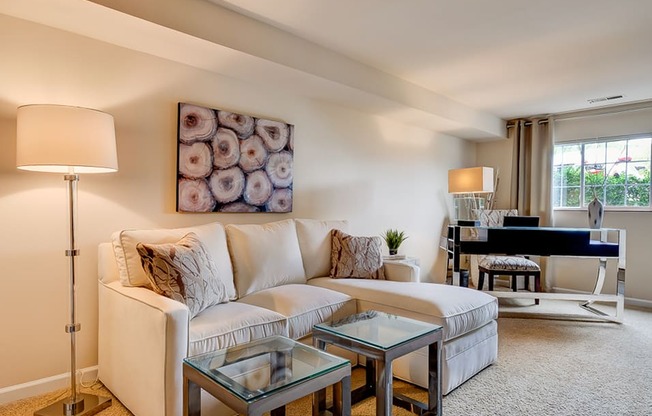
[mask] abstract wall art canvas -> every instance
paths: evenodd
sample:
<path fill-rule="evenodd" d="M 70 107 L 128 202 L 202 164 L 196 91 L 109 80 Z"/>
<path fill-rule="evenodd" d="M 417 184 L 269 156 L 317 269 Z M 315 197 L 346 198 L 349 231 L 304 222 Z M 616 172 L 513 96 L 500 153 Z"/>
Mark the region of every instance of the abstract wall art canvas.
<path fill-rule="evenodd" d="M 179 102 L 178 118 L 177 212 L 292 212 L 293 177 L 294 129 L 292 124 Z"/>

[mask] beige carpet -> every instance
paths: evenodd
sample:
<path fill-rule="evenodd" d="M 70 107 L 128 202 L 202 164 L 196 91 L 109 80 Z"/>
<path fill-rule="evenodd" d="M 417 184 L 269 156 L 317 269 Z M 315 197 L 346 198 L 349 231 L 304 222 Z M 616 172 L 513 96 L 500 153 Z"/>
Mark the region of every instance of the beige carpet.
<path fill-rule="evenodd" d="M 530 306 L 531 302 L 513 302 L 501 305 L 499 324 L 499 360 L 444 398 L 444 415 L 499 415 L 503 416 L 538 415 L 586 415 L 597 416 L 628 415 L 635 416 L 652 415 L 652 395 L 648 392 L 652 387 L 652 311 L 626 309 L 624 324 L 590 322 L 591 316 L 577 306 L 577 302 L 541 300 L 540 306 Z M 23 400 L 0 407 L 0 416 L 31 415 L 34 411 L 65 395 L 65 390 L 46 395 Z M 375 399 L 371 398 L 354 406 L 353 416 L 371 416 L 375 414 Z M 290 404 L 287 415 L 302 416 L 310 414 L 310 403 L 307 398 Z M 425 394 L 421 389 L 396 381 L 395 389 L 418 399 L 425 400 Z M 100 416 L 115 416 L 132 415 L 115 400 L 113 406 L 102 412 Z M 362 379 L 362 372 L 354 371 L 354 384 Z M 406 410 L 395 408 L 394 415 L 409 415 Z M 97 394 L 109 394 L 100 385 Z M 560 317 L 577 319 L 559 320 Z M 534 317 L 542 317 L 547 319 L 530 319 Z"/>

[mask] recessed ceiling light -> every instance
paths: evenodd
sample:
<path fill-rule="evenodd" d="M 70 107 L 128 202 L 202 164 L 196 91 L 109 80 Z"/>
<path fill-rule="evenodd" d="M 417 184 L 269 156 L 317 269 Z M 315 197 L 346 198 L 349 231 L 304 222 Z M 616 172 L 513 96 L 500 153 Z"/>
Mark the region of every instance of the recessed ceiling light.
<path fill-rule="evenodd" d="M 625 97 L 622 95 L 615 95 L 613 96 L 602 97 L 589 99 L 587 101 L 591 104 L 608 101 L 621 99 Z"/>

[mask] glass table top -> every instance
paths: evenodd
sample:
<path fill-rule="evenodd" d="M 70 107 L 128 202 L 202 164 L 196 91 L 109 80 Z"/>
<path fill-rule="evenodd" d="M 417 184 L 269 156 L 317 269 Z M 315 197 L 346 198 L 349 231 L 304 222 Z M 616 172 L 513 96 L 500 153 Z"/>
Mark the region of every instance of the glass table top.
<path fill-rule="evenodd" d="M 278 390 L 316 377 L 342 367 L 349 365 L 349 361 L 281 336 L 273 336 L 246 344 L 186 358 L 184 362 L 226 388 L 239 397 L 248 402 L 254 401 L 259 397 L 268 395 Z"/>
<path fill-rule="evenodd" d="M 350 316 L 339 321 L 316 324 L 315 328 L 377 348 L 384 349 L 389 349 L 428 333 L 442 330 L 441 326 L 382 312 L 369 310 L 365 312 Z"/>

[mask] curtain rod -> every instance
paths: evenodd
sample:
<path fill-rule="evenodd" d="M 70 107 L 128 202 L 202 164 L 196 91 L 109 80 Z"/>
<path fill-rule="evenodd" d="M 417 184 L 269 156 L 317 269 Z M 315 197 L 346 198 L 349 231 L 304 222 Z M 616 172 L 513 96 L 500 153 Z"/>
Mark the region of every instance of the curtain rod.
<path fill-rule="evenodd" d="M 541 119 L 543 120 L 539 120 L 538 123 L 540 125 L 549 123 L 548 119 Z M 515 124 L 508 124 L 507 123 L 506 128 L 510 128 L 515 127 Z M 525 121 L 525 126 L 531 126 L 532 124 L 532 122 L 531 121 L 527 121 L 526 123 Z"/>

